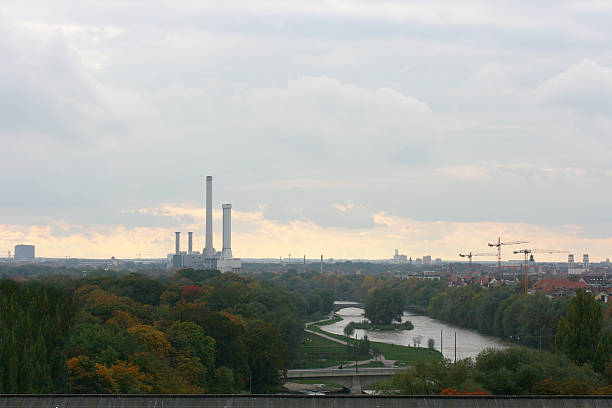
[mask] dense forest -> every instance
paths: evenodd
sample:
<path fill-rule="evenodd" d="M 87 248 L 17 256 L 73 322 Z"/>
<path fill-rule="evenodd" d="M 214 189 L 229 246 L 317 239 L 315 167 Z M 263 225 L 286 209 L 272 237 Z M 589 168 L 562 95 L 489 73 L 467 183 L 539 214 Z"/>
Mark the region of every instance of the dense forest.
<path fill-rule="evenodd" d="M 78 278 L 59 275 L 23 283 L 5 280 L 0 284 L 0 352 L 2 368 L 0 375 L 0 392 L 62 392 L 129 393 L 152 392 L 166 393 L 237 392 L 244 390 L 267 392 L 277 389 L 283 371 L 301 343 L 304 315 L 329 313 L 333 305 L 333 292 L 324 290 L 305 293 L 285 290 L 272 281 L 258 281 L 232 274 L 184 269 L 170 277 L 153 279 L 142 275 L 126 274 L 120 277 L 104 276 L 94 273 L 92 277 Z"/>
<path fill-rule="evenodd" d="M 555 355 L 528 350 L 492 351 L 481 354 L 476 360 L 448 366 L 450 362 L 420 364 L 406 377 L 398 376 L 390 386 L 406 392 L 457 392 L 462 388 L 475 391 L 481 388 L 493 393 L 520 392 L 608 392 L 612 373 L 611 307 L 606 312 L 592 295 L 582 292 L 573 298 L 549 299 L 539 294 L 526 296 L 507 288 L 484 288 L 477 286 L 450 288 L 440 281 L 401 280 L 388 276 L 358 275 L 323 275 L 316 272 L 244 275 L 185 269 L 170 275 L 156 271 L 157 276 L 98 270 L 83 274 L 72 271 L 27 269 L 18 271 L 31 279 L 0 280 L 0 393 L 72 392 L 77 393 L 195 393 L 272 392 L 277 390 L 283 373 L 298 356 L 303 343 L 303 321 L 330 314 L 335 299 L 371 301 L 374 293 L 390 293 L 389 298 L 402 301 L 386 304 L 392 320 L 398 318 L 394 303 L 425 308 L 432 317 L 534 347 L 558 351 Z"/>
<path fill-rule="evenodd" d="M 505 287 L 493 288 L 483 288 L 476 285 L 457 288 L 447 288 L 433 296 L 430 300 L 428 307 L 428 313 L 431 317 L 460 326 L 475 329 L 483 333 L 528 346 L 551 350 L 555 348 L 555 337 L 560 320 L 565 314 L 569 297 L 565 297 L 553 299 L 548 298 L 539 292 L 526 296 L 521 293 L 515 293 L 513 289 Z"/>
<path fill-rule="evenodd" d="M 608 372 L 602 374 L 595 371 L 588 365 L 578 365 L 562 354 L 554 354 L 521 347 L 512 347 L 504 350 L 487 350 L 482 352 L 474 359 L 465 359 L 454 363 L 447 359 L 437 362 L 420 362 L 415 364 L 413 370 L 396 374 L 392 380 L 379 385 L 379 391 L 386 394 L 441 395 L 484 395 L 488 394 L 501 395 L 612 395 L 612 373 Z"/>
<path fill-rule="evenodd" d="M 426 307 L 433 296 L 447 287 L 446 281 L 425 281 L 414 279 L 399 279 L 389 275 L 349 274 L 321 274 L 315 271 L 299 273 L 293 269 L 285 273 L 265 273 L 249 275 L 254 279 L 258 280 L 275 282 L 287 290 L 296 291 L 300 293 L 311 293 L 317 291 L 329 291 L 334 295 L 336 300 L 366 301 L 371 290 L 377 287 L 386 286 L 400 290 L 406 297 L 408 305 L 418 305 Z"/>

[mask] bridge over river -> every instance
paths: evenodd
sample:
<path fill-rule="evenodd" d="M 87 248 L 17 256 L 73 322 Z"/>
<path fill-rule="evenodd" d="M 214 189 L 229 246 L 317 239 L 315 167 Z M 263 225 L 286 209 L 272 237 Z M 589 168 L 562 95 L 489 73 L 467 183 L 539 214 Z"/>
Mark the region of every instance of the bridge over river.
<path fill-rule="evenodd" d="M 334 301 L 334 311 L 336 312 L 340 310 L 340 309 L 352 307 L 357 308 L 361 308 L 363 309 L 365 305 L 363 302 L 351 301 Z"/>
<path fill-rule="evenodd" d="M 441 408 L 445 407 L 464 408 L 494 407 L 501 408 L 565 408 L 569 407 L 612 408 L 612 397 L 588 396 L 570 396 L 566 397 L 546 396 L 492 396 L 476 397 L 454 396 L 366 396 L 348 395 L 326 396 L 286 395 L 252 395 L 248 394 L 230 395 L 60 395 L 20 395 L 0 395 L 0 408 L 7 408 L 213 408 L 231 407 L 236 408 L 393 408 L 404 407 L 427 408 Z"/>
<path fill-rule="evenodd" d="M 349 389 L 352 394 L 360 394 L 363 387 L 377 383 L 389 379 L 397 372 L 405 371 L 406 367 L 400 368 L 360 368 L 356 371 L 354 367 L 348 367 L 344 369 L 304 369 L 288 370 L 287 375 L 287 380 L 290 381 L 293 379 L 308 379 L 332 382 L 343 386 Z"/>

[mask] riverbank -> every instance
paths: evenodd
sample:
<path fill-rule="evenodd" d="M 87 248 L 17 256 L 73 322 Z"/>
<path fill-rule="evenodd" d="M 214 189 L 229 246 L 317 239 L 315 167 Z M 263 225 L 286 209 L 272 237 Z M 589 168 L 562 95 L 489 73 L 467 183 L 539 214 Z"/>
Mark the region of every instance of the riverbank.
<path fill-rule="evenodd" d="M 442 359 L 441 353 L 437 350 L 431 350 L 419 347 L 413 347 L 395 344 L 391 344 L 370 340 L 370 350 L 373 352 L 377 350 L 383 355 L 382 359 L 394 361 L 394 365 L 411 365 L 420 361 L 438 361 Z M 345 344 L 355 345 L 357 340 L 354 338 L 347 338 L 346 336 L 337 334 L 323 329 L 318 321 L 317 323 L 309 324 L 308 329 L 316 334 L 324 336 L 328 338 L 332 338 Z M 343 320 L 340 315 L 335 317 L 337 318 L 325 320 L 324 323 L 335 319 L 334 323 L 323 324 L 324 327 L 333 324 L 337 324 Z"/>
<path fill-rule="evenodd" d="M 361 322 L 353 322 L 349 323 L 347 327 L 351 327 L 354 329 L 372 330 L 379 331 L 385 331 L 408 330 L 412 330 L 414 327 L 410 321 L 405 322 L 396 324 L 373 324 L 367 321 L 363 321 Z"/>
<path fill-rule="evenodd" d="M 435 349 L 440 353 L 440 345 L 446 357 L 454 360 L 456 354 L 458 360 L 475 356 L 482 351 L 488 348 L 501 349 L 508 347 L 508 344 L 499 339 L 483 335 L 474 330 L 452 326 L 425 315 L 408 312 L 404 312 L 403 320 L 412 322 L 414 329 L 410 331 L 398 331 L 388 332 L 378 331 L 356 330 L 358 337 L 368 336 L 371 342 L 387 344 L 386 349 L 391 348 L 392 344 L 396 345 L 407 346 L 411 349 L 417 339 L 417 346 L 420 335 L 420 345 L 426 345 L 429 339 L 433 339 L 435 343 Z M 336 313 L 343 320 L 321 327 L 321 332 L 330 336 L 334 335 L 344 339 L 343 330 L 347 324 L 354 321 L 358 322 L 363 320 L 363 308 L 345 308 Z"/>

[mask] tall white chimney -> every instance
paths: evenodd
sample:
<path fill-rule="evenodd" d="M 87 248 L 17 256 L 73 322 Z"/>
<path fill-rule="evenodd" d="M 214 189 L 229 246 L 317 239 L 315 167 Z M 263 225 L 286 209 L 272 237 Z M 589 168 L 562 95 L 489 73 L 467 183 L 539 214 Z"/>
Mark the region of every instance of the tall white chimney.
<path fill-rule="evenodd" d="M 180 254 L 180 232 L 175 232 L 175 254 L 178 255 Z"/>
<path fill-rule="evenodd" d="M 205 247 L 203 252 L 206 257 L 213 257 L 214 255 L 213 241 L 212 210 L 212 176 L 207 176 L 206 179 L 206 234 Z"/>
<path fill-rule="evenodd" d="M 223 240 L 222 259 L 232 259 L 231 242 L 231 212 L 232 204 L 222 204 L 223 212 Z"/>
<path fill-rule="evenodd" d="M 193 232 L 188 232 L 188 253 L 191 254 L 192 254 L 193 250 Z"/>

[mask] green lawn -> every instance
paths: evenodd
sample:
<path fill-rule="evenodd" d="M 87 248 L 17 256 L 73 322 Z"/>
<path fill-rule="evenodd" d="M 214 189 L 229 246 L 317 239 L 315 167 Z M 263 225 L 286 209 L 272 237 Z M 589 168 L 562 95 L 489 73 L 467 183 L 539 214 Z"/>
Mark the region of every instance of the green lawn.
<path fill-rule="evenodd" d="M 442 356 L 440 352 L 436 350 L 431 352 L 425 348 L 417 348 L 378 342 L 370 341 L 370 347 L 371 349 L 375 348 L 380 350 L 387 360 L 398 360 L 398 364 L 412 364 L 421 361 L 437 361 L 441 360 Z M 346 342 L 346 337 L 342 335 L 339 335 L 327 332 L 322 329 L 317 325 L 313 325 L 308 328 L 312 330 L 341 340 Z M 355 343 L 355 339 L 351 338 L 349 341 L 353 344 Z"/>
<path fill-rule="evenodd" d="M 346 346 L 310 333 L 304 332 L 304 342 L 301 346 L 298 357 L 292 361 L 292 368 L 320 368 L 336 366 L 354 361 L 354 355 L 349 357 Z M 371 358 L 367 353 L 356 357 L 360 360 L 365 360 Z"/>
<path fill-rule="evenodd" d="M 371 348 L 376 348 L 380 350 L 387 360 L 397 360 L 402 363 L 407 364 L 412 364 L 421 361 L 438 361 L 442 359 L 442 356 L 440 352 L 436 350 L 431 351 L 425 348 L 417 348 L 390 344 L 377 342 L 371 342 Z"/>

